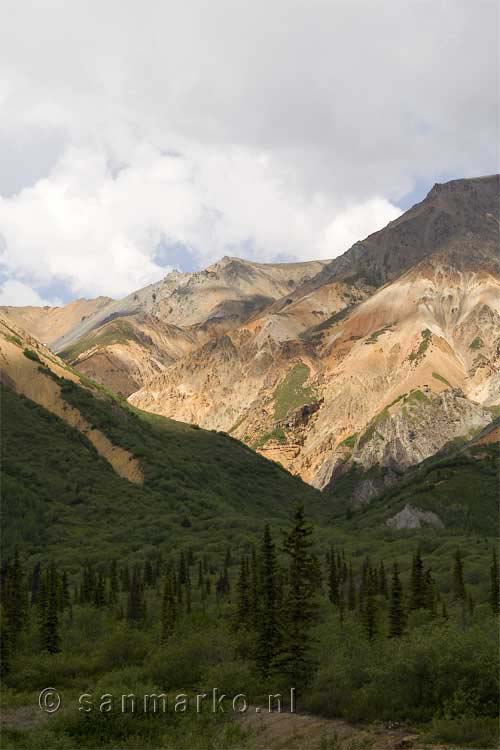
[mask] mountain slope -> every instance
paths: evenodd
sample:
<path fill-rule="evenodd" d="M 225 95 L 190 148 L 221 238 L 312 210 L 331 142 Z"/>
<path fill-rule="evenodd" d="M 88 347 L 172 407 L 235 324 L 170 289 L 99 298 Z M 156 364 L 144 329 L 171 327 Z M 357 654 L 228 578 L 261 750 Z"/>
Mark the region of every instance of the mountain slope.
<path fill-rule="evenodd" d="M 500 311 L 500 287 L 495 200 L 498 196 L 498 178 L 493 177 L 474 180 L 461 180 L 433 188 L 427 199 L 323 269 L 319 275 L 237 328 L 181 358 L 130 397 L 130 402 L 147 410 L 230 432 L 317 486 L 324 489 L 356 463 L 365 471 L 378 464 L 403 468 L 423 460 L 457 437 L 468 437 L 492 420 L 492 407 L 499 403 Z M 369 499 L 376 488 L 358 497 Z M 404 398 L 397 408 L 389 406 Z"/>
<path fill-rule="evenodd" d="M 2 308 L 9 317 L 64 357 L 81 371 L 117 392 L 127 396 L 179 357 L 196 348 L 211 338 L 235 327 L 271 303 L 289 293 L 306 280 L 314 277 L 327 262 L 318 261 L 284 264 L 262 264 L 226 257 L 205 270 L 193 273 L 172 272 L 163 279 L 120 300 L 104 298 L 89 301 L 81 300 L 61 308 Z"/>
<path fill-rule="evenodd" d="M 382 493 L 368 506 L 362 506 L 361 510 L 353 515 L 347 526 L 353 530 L 385 526 L 396 530 L 421 528 L 427 526 L 436 528 L 449 527 L 459 528 L 489 536 L 498 526 L 498 494 L 500 424 L 498 419 L 473 439 L 458 449 L 450 448 L 423 462 L 417 467 L 407 472 L 394 486 Z M 344 508 L 349 506 L 349 488 L 344 478 Z"/>
<path fill-rule="evenodd" d="M 110 297 L 99 297 L 91 300 L 79 299 L 61 307 L 42 307 L 30 306 L 20 307 L 8 306 L 0 307 L 0 312 L 24 330 L 28 331 L 41 342 L 50 346 L 62 336 L 113 302 Z"/>
<path fill-rule="evenodd" d="M 79 562 L 87 558 L 110 559 L 150 546 L 168 551 L 170 544 L 191 540 L 201 548 L 209 542 L 218 545 L 230 534 L 240 543 L 250 531 L 260 528 L 265 519 L 287 517 L 295 501 L 304 500 L 312 517 L 324 517 L 325 505 L 319 493 L 228 436 L 208 432 L 137 411 L 86 381 L 82 381 L 47 349 L 17 328 L 3 322 L 0 328 L 0 352 L 2 391 L 3 553 L 9 555 L 17 541 L 27 545 L 30 555 L 42 552 Z"/>

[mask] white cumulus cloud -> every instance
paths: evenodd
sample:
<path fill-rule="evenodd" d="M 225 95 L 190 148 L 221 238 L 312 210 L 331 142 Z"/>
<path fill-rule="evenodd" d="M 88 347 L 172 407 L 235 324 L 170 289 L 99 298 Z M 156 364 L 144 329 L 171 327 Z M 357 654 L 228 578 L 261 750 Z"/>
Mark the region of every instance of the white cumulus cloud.
<path fill-rule="evenodd" d="M 105 294 L 120 295 L 160 277 L 170 265 L 202 265 L 226 253 L 264 260 L 334 256 L 394 217 L 404 196 L 416 188 L 420 194 L 435 181 L 496 171 L 498 9 L 495 0 L 467 3 L 462 0 L 426 0 L 389 3 L 385 0 L 253 0 L 190 0 L 159 3 L 152 0 L 77 0 L 34 3 L 29 0 L 5 0 L 0 39 L 0 273 L 44 295 L 44 288 L 67 296 Z"/>

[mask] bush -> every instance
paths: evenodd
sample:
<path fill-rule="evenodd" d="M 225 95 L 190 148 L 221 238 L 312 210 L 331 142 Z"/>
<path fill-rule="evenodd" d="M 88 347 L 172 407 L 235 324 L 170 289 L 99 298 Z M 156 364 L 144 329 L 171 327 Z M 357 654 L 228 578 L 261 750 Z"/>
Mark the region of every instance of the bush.
<path fill-rule="evenodd" d="M 429 742 L 443 742 L 468 746 L 475 748 L 498 748 L 500 739 L 499 732 L 498 719 L 476 718 L 469 717 L 460 719 L 434 719 L 430 729 L 425 736 L 425 740 Z"/>
<path fill-rule="evenodd" d="M 42 364 L 42 363 L 38 354 L 34 351 L 30 349 L 26 348 L 23 351 L 24 356 L 29 359 L 35 362 Z"/>
<path fill-rule="evenodd" d="M 111 633 L 107 636 L 97 654 L 97 658 L 101 671 L 109 671 L 121 667 L 139 664 L 142 664 L 147 654 L 150 642 L 147 634 L 139 630 L 130 628 L 124 621 L 115 626 Z"/>
<path fill-rule="evenodd" d="M 234 649 L 231 643 L 231 635 L 221 626 L 216 629 L 208 628 L 199 632 L 177 633 L 172 637 L 168 645 L 153 652 L 148 659 L 146 666 L 148 673 L 152 675 L 154 681 L 162 690 L 179 689 L 196 689 L 206 687 L 201 682 L 202 676 L 212 666 L 222 663 L 226 659 L 231 659 Z"/>
<path fill-rule="evenodd" d="M 210 690 L 217 688 L 219 692 L 232 696 L 240 693 L 244 694 L 248 702 L 253 701 L 258 692 L 258 680 L 256 676 L 255 671 L 250 663 L 239 661 L 230 661 L 217 664 L 207 669 L 202 676 L 202 684 L 206 690 Z"/>
<path fill-rule="evenodd" d="M 380 635 L 372 644 L 368 643 L 359 624 L 348 622 L 345 627 L 330 623 L 331 633 L 319 655 L 320 667 L 315 684 L 307 701 L 311 710 L 328 715 L 345 717 L 352 720 L 430 721 L 434 718 L 455 719 L 473 716 L 496 716 L 498 707 L 498 681 L 497 666 L 498 638 L 495 619 L 491 616 L 482 622 L 476 622 L 464 630 L 459 621 L 445 624 L 440 620 L 419 625 L 406 637 L 397 642 Z"/>

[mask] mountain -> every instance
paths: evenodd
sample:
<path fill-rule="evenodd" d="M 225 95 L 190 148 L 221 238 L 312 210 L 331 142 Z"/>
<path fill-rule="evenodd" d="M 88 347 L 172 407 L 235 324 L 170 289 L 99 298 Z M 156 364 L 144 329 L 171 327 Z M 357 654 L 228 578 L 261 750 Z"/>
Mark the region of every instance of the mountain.
<path fill-rule="evenodd" d="M 381 493 L 371 504 L 362 506 L 358 512 L 351 515 L 352 519 L 346 526 L 355 534 L 362 530 L 384 527 L 397 530 L 428 527 L 440 529 L 447 527 L 464 529 L 468 533 L 479 533 L 488 537 L 498 526 L 498 494 L 500 423 L 497 419 L 472 440 L 459 447 L 440 452 L 408 471 L 392 487 Z M 344 507 L 348 507 L 349 490 L 348 486 L 349 478 L 344 476 L 345 502 Z"/>
<path fill-rule="evenodd" d="M 87 376 L 125 396 L 130 394 L 173 362 L 213 337 L 234 327 L 275 300 L 288 294 L 306 280 L 316 275 L 326 263 L 321 261 L 281 264 L 261 264 L 228 257 L 204 270 L 193 273 L 172 272 L 163 279 L 120 300 L 101 298 L 94 300 L 79 300 L 62 308 L 0 308 L 9 317 L 53 349 Z"/>
<path fill-rule="evenodd" d="M 401 471 L 431 456 L 452 440 L 469 438 L 491 421 L 499 401 L 500 302 L 497 201 L 500 194 L 498 176 L 452 182 L 434 187 L 424 201 L 323 268 L 317 276 L 238 327 L 231 330 L 181 358 L 131 396 L 130 402 L 144 409 L 211 428 L 227 430 L 314 485 L 332 492 L 342 475 L 369 471 L 374 467 L 386 468 L 385 482 L 390 483 Z M 366 502 L 384 488 L 377 482 L 361 480 L 352 490 L 354 504 Z"/>
<path fill-rule="evenodd" d="M 71 367 L 127 397 L 134 407 L 179 421 L 227 432 L 334 498 L 332 502 L 342 508 L 347 487 L 352 508 L 360 507 L 383 494 L 409 470 L 448 447 L 469 441 L 492 422 L 500 404 L 500 283 L 498 201 L 500 196 L 499 175 L 436 184 L 425 199 L 380 231 L 355 244 L 343 255 L 325 263 L 259 264 L 227 257 L 205 270 L 189 274 L 174 272 L 160 282 L 120 300 L 96 304 L 96 309 L 61 334 L 51 345 Z"/>
<path fill-rule="evenodd" d="M 87 559 L 106 560 L 133 555 L 135 551 L 155 548 L 169 553 L 173 544 L 195 544 L 200 550 L 227 543 L 229 536 L 239 545 L 261 527 L 266 519 L 285 520 L 297 500 L 305 503 L 312 518 L 325 518 L 325 504 L 321 494 L 227 435 L 207 431 L 141 412 L 76 373 L 46 347 L 4 318 L 0 318 L 0 350 L 2 477 L 2 554 L 8 556 L 19 542 L 28 555 L 48 555 L 77 566 Z"/>
<path fill-rule="evenodd" d="M 8 306 L 0 307 L 2 314 L 11 320 L 21 328 L 28 331 L 41 342 L 52 347 L 58 339 L 110 304 L 113 300 L 108 297 L 100 297 L 93 299 L 79 299 L 61 307 L 53 307 L 47 306 L 43 307 L 29 306 L 20 307 Z"/>

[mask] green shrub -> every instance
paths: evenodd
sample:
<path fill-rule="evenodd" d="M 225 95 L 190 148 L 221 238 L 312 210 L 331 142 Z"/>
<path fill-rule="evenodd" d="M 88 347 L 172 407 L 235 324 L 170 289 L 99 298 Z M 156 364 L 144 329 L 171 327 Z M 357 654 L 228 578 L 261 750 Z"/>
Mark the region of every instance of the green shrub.
<path fill-rule="evenodd" d="M 214 629 L 208 627 L 198 632 L 176 633 L 165 647 L 154 651 L 149 657 L 146 663 L 147 669 L 156 684 L 164 690 L 203 687 L 200 683 L 203 675 L 210 667 L 222 663 L 225 659 L 230 658 L 232 638 L 224 628 Z"/>
<path fill-rule="evenodd" d="M 29 359 L 35 362 L 42 364 L 42 363 L 39 356 L 36 352 L 31 349 L 27 348 L 26 347 L 23 351 L 24 356 Z"/>
<path fill-rule="evenodd" d="M 460 719 L 434 719 L 429 729 L 424 736 L 425 740 L 432 743 L 439 742 L 444 742 L 462 747 L 483 748 L 498 748 L 500 740 L 498 718 L 474 718 L 468 717 Z"/>

